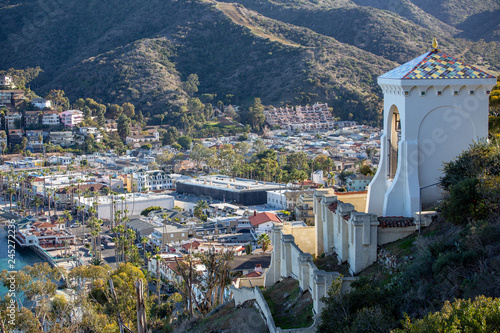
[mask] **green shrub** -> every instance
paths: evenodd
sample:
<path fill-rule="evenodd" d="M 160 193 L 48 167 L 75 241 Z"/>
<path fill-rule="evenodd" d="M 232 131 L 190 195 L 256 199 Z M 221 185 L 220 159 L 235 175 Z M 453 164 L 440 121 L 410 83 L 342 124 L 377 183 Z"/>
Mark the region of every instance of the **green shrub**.
<path fill-rule="evenodd" d="M 148 216 L 148 214 L 152 211 L 162 210 L 162 207 L 156 206 L 153 206 L 149 207 L 143 210 L 140 214 L 140 215 L 144 216 Z"/>

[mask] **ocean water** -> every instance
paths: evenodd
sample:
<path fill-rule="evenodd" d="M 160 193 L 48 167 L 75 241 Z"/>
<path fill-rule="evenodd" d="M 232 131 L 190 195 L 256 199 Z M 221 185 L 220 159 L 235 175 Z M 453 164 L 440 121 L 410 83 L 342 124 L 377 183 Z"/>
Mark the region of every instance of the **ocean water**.
<path fill-rule="evenodd" d="M 15 268 L 13 269 L 9 268 L 8 245 L 8 231 L 4 229 L 4 225 L 3 222 L 0 226 L 0 271 L 5 269 L 10 271 L 11 270 L 19 270 L 26 266 L 31 265 L 35 263 L 45 262 L 45 260 L 40 257 L 34 252 L 31 250 L 26 248 L 22 248 L 15 242 Z M 0 298 L 7 294 L 7 289 L 0 284 Z M 2 222 L 6 221 L 2 218 L 0 218 L 1 223 Z"/>

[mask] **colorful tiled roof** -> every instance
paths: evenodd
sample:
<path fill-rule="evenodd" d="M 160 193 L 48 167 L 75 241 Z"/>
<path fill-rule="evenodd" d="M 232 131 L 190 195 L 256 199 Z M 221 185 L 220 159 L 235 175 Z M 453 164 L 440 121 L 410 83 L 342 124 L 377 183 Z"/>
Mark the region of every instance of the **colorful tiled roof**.
<path fill-rule="evenodd" d="M 410 217 L 394 216 L 395 217 L 390 216 L 392 217 L 378 217 L 379 225 L 379 227 L 384 228 L 404 227 L 415 226 L 415 223 L 414 218 Z"/>
<path fill-rule="evenodd" d="M 489 74 L 471 65 L 465 63 L 439 50 L 434 50 L 424 54 L 380 76 L 380 78 L 412 80 L 410 79 L 464 79 L 495 78 L 495 76 Z"/>

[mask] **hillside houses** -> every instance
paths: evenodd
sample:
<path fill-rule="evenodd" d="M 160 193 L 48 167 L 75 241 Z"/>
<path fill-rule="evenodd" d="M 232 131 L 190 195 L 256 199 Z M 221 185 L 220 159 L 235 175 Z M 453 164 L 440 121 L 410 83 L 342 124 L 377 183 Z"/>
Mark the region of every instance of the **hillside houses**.
<path fill-rule="evenodd" d="M 42 125 L 51 126 L 56 126 L 60 124 L 60 118 L 58 113 L 56 112 L 58 111 L 44 111 L 42 114 Z"/>
<path fill-rule="evenodd" d="M 30 101 L 33 105 L 41 110 L 50 109 L 52 108 L 52 104 L 50 100 L 45 99 L 41 98 L 34 98 Z"/>
<path fill-rule="evenodd" d="M 283 107 L 264 110 L 264 114 L 266 118 L 266 122 L 271 126 L 276 125 L 296 131 L 307 131 L 328 130 L 334 128 L 334 120 L 332 115 L 328 108 L 327 104 L 317 103 L 311 106 L 308 105 L 304 106 L 296 106 L 295 109 L 291 107 Z"/>
<path fill-rule="evenodd" d="M 9 110 L 13 112 L 14 111 L 23 104 L 25 100 L 24 91 L 22 90 L 0 90 L 0 107 L 5 107 Z"/>

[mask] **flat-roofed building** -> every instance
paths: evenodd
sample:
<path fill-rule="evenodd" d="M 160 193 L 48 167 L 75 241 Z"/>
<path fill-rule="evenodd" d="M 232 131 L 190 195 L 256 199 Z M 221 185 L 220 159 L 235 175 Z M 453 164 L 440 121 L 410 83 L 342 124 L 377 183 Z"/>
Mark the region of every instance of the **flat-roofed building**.
<path fill-rule="evenodd" d="M 158 228 L 163 226 L 162 222 L 158 222 L 151 220 L 149 220 L 143 216 L 137 215 L 129 216 L 129 220 L 125 224 L 128 229 L 132 229 L 136 234 L 136 239 L 139 243 L 143 237 L 147 237 L 152 234 L 155 228 Z"/>
<path fill-rule="evenodd" d="M 174 200 L 173 196 L 162 194 L 131 193 L 127 194 L 122 194 L 111 196 L 102 196 L 90 198 L 80 198 L 80 203 L 78 202 L 78 198 L 74 198 L 77 205 L 84 205 L 88 209 L 94 205 L 94 201 L 97 201 L 97 212 L 98 218 L 105 219 L 111 219 L 111 201 L 115 200 L 113 211 L 121 211 L 128 210 L 128 215 L 139 215 L 143 210 L 152 206 L 157 206 L 163 208 L 172 209 L 174 206 Z"/>
<path fill-rule="evenodd" d="M 246 205 L 258 205 L 267 203 L 267 191 L 278 190 L 283 187 L 276 183 L 269 183 L 246 179 L 238 178 L 234 178 L 222 175 L 214 175 L 201 177 L 194 179 L 177 180 L 176 188 L 178 193 L 188 193 L 196 195 L 210 197 L 217 200 L 222 200 L 228 202 L 234 202 Z"/>
<path fill-rule="evenodd" d="M 58 113 L 56 112 L 58 111 L 44 111 L 42 117 L 42 124 L 44 125 L 53 126 L 60 125 L 60 118 Z"/>

